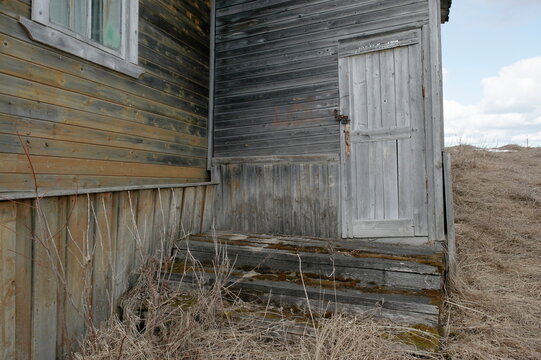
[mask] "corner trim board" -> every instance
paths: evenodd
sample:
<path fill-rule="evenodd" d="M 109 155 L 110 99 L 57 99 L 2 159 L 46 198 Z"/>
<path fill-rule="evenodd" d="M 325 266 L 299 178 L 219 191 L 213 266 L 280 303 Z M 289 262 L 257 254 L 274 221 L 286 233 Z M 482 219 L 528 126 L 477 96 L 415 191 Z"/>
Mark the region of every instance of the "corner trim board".
<path fill-rule="evenodd" d="M 208 147 L 207 170 L 211 170 L 212 166 L 212 162 L 214 142 L 214 111 L 215 79 L 215 70 L 216 66 L 215 62 L 216 28 L 216 0 L 211 0 L 210 19 L 210 33 L 209 56 L 209 97 L 208 101 L 209 105 L 208 112 Z"/>

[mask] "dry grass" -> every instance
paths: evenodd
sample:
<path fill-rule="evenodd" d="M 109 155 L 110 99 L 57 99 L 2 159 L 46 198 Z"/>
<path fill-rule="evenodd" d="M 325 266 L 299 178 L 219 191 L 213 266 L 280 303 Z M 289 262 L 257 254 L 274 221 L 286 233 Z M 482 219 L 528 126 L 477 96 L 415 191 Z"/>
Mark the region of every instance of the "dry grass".
<path fill-rule="evenodd" d="M 448 334 L 439 353 L 413 353 L 401 347 L 396 339 L 415 339 L 417 330 L 377 321 L 369 316 L 362 318 L 339 315 L 330 319 L 316 318 L 316 329 L 296 337 L 284 336 L 290 323 L 280 310 L 244 302 L 224 288 L 224 281 L 218 281 L 212 288 L 196 287 L 191 293 L 181 292 L 155 280 L 156 268 L 151 265 L 143 274 L 137 286 L 124 298 L 124 319 L 113 318 L 91 338 L 87 338 L 82 351 L 74 356 L 78 359 L 255 359 L 294 359 L 299 360 L 348 359 L 541 359 L 541 149 L 508 148 L 517 152 L 494 153 L 465 146 L 452 148 L 457 230 L 458 262 L 454 291 L 449 301 L 450 317 L 446 325 Z M 267 325 L 249 315 L 239 322 L 237 314 L 272 313 L 275 321 Z M 227 276 L 227 263 L 217 271 Z"/>
<path fill-rule="evenodd" d="M 514 152 L 497 153 L 466 146 L 449 149 L 452 154 L 458 254 L 458 274 L 454 285 L 456 290 L 449 301 L 451 310 L 450 333 L 444 352 L 453 359 L 541 359 L 541 148 L 523 148 L 516 146 L 504 147 Z"/>
<path fill-rule="evenodd" d="M 321 360 L 334 359 L 339 360 L 376 359 L 386 360 L 397 359 L 440 358 L 438 355 L 414 349 L 404 344 L 414 343 L 428 345 L 437 343 L 437 337 L 421 330 L 373 320 L 369 314 L 363 318 L 338 315 L 331 318 L 316 317 L 312 320 L 308 314 L 291 313 L 289 309 L 279 309 L 243 301 L 224 287 L 226 276 L 222 276 L 212 287 L 196 286 L 189 292 L 173 288 L 165 282 L 157 283 L 155 276 L 158 262 L 149 263 L 135 287 L 125 297 L 123 303 L 123 318 L 114 317 L 103 327 L 93 332 L 97 336 L 87 337 L 82 350 L 73 356 L 76 360 L 125 359 L 135 360 L 160 359 L 245 359 L 254 360 L 269 359 Z M 220 263 L 217 273 L 228 275 L 228 265 Z M 309 325 L 313 321 L 316 325 L 315 329 Z M 189 264 L 191 269 L 198 264 Z"/>

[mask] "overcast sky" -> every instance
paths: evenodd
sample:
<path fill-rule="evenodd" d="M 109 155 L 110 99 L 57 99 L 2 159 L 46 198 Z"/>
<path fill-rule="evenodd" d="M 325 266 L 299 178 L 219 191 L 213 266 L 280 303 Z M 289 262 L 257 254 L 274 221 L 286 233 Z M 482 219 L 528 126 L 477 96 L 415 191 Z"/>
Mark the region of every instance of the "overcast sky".
<path fill-rule="evenodd" d="M 511 143 L 526 145 L 527 139 L 530 145 L 541 146 L 541 0 L 453 0 L 450 22 L 442 26 L 446 145 L 465 143 L 480 146 L 500 146 Z"/>

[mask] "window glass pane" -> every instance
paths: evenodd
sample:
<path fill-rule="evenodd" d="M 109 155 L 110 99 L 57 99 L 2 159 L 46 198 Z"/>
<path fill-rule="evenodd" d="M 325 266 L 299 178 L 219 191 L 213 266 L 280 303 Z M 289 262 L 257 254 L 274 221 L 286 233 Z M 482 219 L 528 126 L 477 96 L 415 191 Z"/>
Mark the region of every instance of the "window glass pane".
<path fill-rule="evenodd" d="M 88 0 L 50 0 L 50 21 L 56 24 L 63 26 L 84 36 L 87 36 L 88 6 Z"/>
<path fill-rule="evenodd" d="M 112 49 L 116 50 L 120 49 L 121 43 L 121 24 L 122 0 L 92 0 L 92 28 L 91 35 L 92 39 Z"/>
<path fill-rule="evenodd" d="M 69 29 L 69 0 L 50 0 L 50 21 L 56 24 L 61 25 Z"/>
<path fill-rule="evenodd" d="M 84 36 L 87 36 L 88 8 L 88 0 L 50 0 L 50 21 L 56 24 L 63 26 Z"/>
<path fill-rule="evenodd" d="M 80 34 L 88 38 L 87 30 L 88 16 L 88 0 L 70 0 L 71 4 L 70 9 L 72 9 L 71 14 L 71 29 Z"/>

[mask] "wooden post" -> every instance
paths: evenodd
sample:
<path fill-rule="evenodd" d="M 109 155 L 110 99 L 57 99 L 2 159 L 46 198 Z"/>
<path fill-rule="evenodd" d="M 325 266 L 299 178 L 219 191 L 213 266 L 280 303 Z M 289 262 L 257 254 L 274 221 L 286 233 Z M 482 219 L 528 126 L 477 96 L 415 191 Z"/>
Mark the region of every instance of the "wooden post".
<path fill-rule="evenodd" d="M 447 245 L 446 264 L 447 276 L 446 281 L 449 286 L 452 282 L 456 273 L 456 237 L 454 219 L 454 213 L 453 192 L 452 185 L 451 162 L 451 156 L 448 152 L 443 153 L 444 176 L 445 198 L 446 225 Z M 448 292 L 453 287 L 448 287 Z"/>
<path fill-rule="evenodd" d="M 211 0 L 210 19 L 210 26 L 209 71 L 209 100 L 208 123 L 207 129 L 208 145 L 207 170 L 211 170 L 212 166 L 213 146 L 214 112 L 214 103 L 215 81 L 215 43 L 216 5 L 215 0 Z"/>

